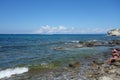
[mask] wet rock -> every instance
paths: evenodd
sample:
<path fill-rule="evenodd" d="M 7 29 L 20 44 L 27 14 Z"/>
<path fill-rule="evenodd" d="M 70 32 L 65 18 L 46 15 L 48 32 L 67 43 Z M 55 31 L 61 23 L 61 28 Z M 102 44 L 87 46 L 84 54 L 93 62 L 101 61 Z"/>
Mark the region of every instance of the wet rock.
<path fill-rule="evenodd" d="M 79 66 L 80 64 L 80 62 L 74 62 L 76 63 L 71 63 L 70 62 L 69 67 L 75 68 Z"/>
<path fill-rule="evenodd" d="M 105 63 L 101 61 L 93 61 L 92 63 L 97 65 L 101 65 Z"/>
<path fill-rule="evenodd" d="M 106 45 L 105 42 L 101 41 L 88 41 L 81 44 L 85 45 L 84 46 L 88 47 L 101 46 L 105 46 Z"/>
<path fill-rule="evenodd" d="M 56 48 L 53 49 L 55 50 L 62 50 L 64 48 L 60 47 L 56 47 Z"/>
<path fill-rule="evenodd" d="M 120 45 L 120 40 L 111 40 L 113 41 L 109 41 L 108 44 L 115 45 Z"/>
<path fill-rule="evenodd" d="M 107 41 L 79 41 L 79 42 L 75 47 L 75 48 L 88 47 L 101 46 L 111 46 L 120 45 L 120 40 L 113 40 L 109 41 L 105 42 Z M 119 50 L 120 50 L 120 49 L 119 48 Z"/>
<path fill-rule="evenodd" d="M 74 47 L 77 48 L 82 48 L 83 46 L 84 45 L 78 44 Z"/>
<path fill-rule="evenodd" d="M 84 44 L 84 42 L 83 41 L 79 41 L 80 44 Z"/>
<path fill-rule="evenodd" d="M 86 42 L 85 46 L 86 45 L 88 47 L 93 47 L 94 46 L 94 42 Z"/>
<path fill-rule="evenodd" d="M 82 47 L 80 46 L 85 47 L 90 47 L 94 46 L 94 42 L 89 41 L 91 42 L 87 41 L 80 41 L 78 45 L 76 46 L 80 47 L 78 46 Z"/>

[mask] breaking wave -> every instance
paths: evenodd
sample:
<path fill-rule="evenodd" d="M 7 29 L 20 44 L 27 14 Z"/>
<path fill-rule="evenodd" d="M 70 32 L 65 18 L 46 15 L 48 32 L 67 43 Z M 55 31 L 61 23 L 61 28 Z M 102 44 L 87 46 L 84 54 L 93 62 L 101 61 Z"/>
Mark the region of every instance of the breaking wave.
<path fill-rule="evenodd" d="M 73 43 L 78 43 L 80 42 L 76 40 L 74 41 L 70 41 Z"/>
<path fill-rule="evenodd" d="M 26 73 L 24 72 L 28 72 L 28 68 L 26 67 L 18 67 L 14 68 L 11 68 L 0 71 L 0 79 L 3 78 L 8 77 L 6 78 L 13 76 L 11 75 Z"/>

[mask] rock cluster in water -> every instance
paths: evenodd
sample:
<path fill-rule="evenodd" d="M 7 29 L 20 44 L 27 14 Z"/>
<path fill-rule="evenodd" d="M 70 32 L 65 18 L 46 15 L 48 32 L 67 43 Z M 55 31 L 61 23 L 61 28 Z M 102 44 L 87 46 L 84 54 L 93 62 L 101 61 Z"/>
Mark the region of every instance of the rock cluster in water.
<path fill-rule="evenodd" d="M 111 47 L 118 45 L 120 45 L 120 40 L 112 40 L 108 41 L 81 41 L 77 44 L 72 47 L 78 48 L 87 47 L 91 47 L 102 46 L 106 46 L 110 47 L 113 46 Z"/>
<path fill-rule="evenodd" d="M 70 45 L 72 46 L 66 46 L 68 47 L 64 46 L 65 47 L 61 46 L 63 47 L 58 46 L 60 47 L 55 47 L 54 50 L 63 50 L 67 48 L 77 48 L 90 47 L 103 46 L 113 47 L 117 45 L 120 45 L 120 40 L 114 40 L 104 41 L 100 41 L 94 40 L 92 41 L 80 41 L 77 43 Z"/>

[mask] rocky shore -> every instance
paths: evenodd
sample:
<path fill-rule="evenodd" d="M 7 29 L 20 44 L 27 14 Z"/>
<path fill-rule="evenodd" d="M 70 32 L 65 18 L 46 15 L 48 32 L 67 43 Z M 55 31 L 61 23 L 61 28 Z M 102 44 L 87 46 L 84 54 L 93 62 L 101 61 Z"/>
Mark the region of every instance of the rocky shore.
<path fill-rule="evenodd" d="M 18 75 L 13 75 L 12 77 L 8 78 L 0 79 L 3 80 L 120 80 L 120 58 L 114 63 L 113 64 L 109 64 L 106 62 L 109 57 L 110 59 L 111 53 L 110 51 L 113 49 L 109 48 L 111 49 L 107 52 L 105 52 L 101 54 L 93 54 L 85 57 L 84 59 L 84 63 L 81 61 L 76 61 L 69 63 L 65 63 L 68 65 L 66 66 L 58 66 L 57 68 L 53 69 L 35 70 L 37 71 L 32 72 L 30 71 L 26 73 Z M 111 40 L 107 42 L 99 41 L 86 41 L 84 42 L 80 41 L 76 44 L 69 47 L 78 48 L 89 47 L 106 46 L 113 47 L 119 45 L 120 45 L 120 40 Z M 57 47 L 53 50 L 62 50 L 65 48 L 59 47 L 57 49 Z M 119 51 L 119 55 L 120 53 L 120 49 L 118 46 L 117 50 Z"/>
<path fill-rule="evenodd" d="M 9 78 L 5 78 L 1 80 L 119 80 L 120 78 L 120 58 L 114 63 L 110 65 L 107 62 L 106 64 L 106 60 L 110 54 L 111 53 L 107 53 L 105 54 L 104 54 L 100 55 L 102 54 L 95 56 L 97 55 L 87 56 L 85 60 L 89 62 L 83 63 L 79 61 L 71 63 L 68 63 L 68 66 L 64 67 L 60 67 L 55 69 L 47 70 L 42 70 L 33 72 L 29 72 L 19 75 L 14 75 L 8 79 Z"/>
<path fill-rule="evenodd" d="M 101 46 L 112 47 L 119 45 L 120 45 L 120 40 L 115 40 L 103 41 L 99 41 L 93 40 L 91 41 L 80 41 L 75 44 L 70 45 L 72 46 L 62 47 L 55 47 L 54 50 L 62 50 L 68 48 L 77 48 L 90 47 L 95 47 L 99 46 L 97 47 Z"/>
<path fill-rule="evenodd" d="M 86 71 L 90 71 L 85 73 L 87 74 L 85 74 L 88 79 L 91 80 L 119 80 L 120 78 L 120 57 L 116 62 L 110 65 L 106 63 L 104 63 L 100 61 L 96 62 L 98 61 L 92 61 L 94 62 L 90 63 L 89 69 Z"/>

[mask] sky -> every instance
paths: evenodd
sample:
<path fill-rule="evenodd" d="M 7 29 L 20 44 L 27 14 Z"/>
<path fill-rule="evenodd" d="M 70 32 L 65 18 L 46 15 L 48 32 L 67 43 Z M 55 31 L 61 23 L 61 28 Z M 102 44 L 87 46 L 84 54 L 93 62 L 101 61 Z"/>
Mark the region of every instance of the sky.
<path fill-rule="evenodd" d="M 120 28 L 120 0 L 0 0 L 0 34 L 98 34 L 105 33 L 109 30 L 113 29 Z"/>

